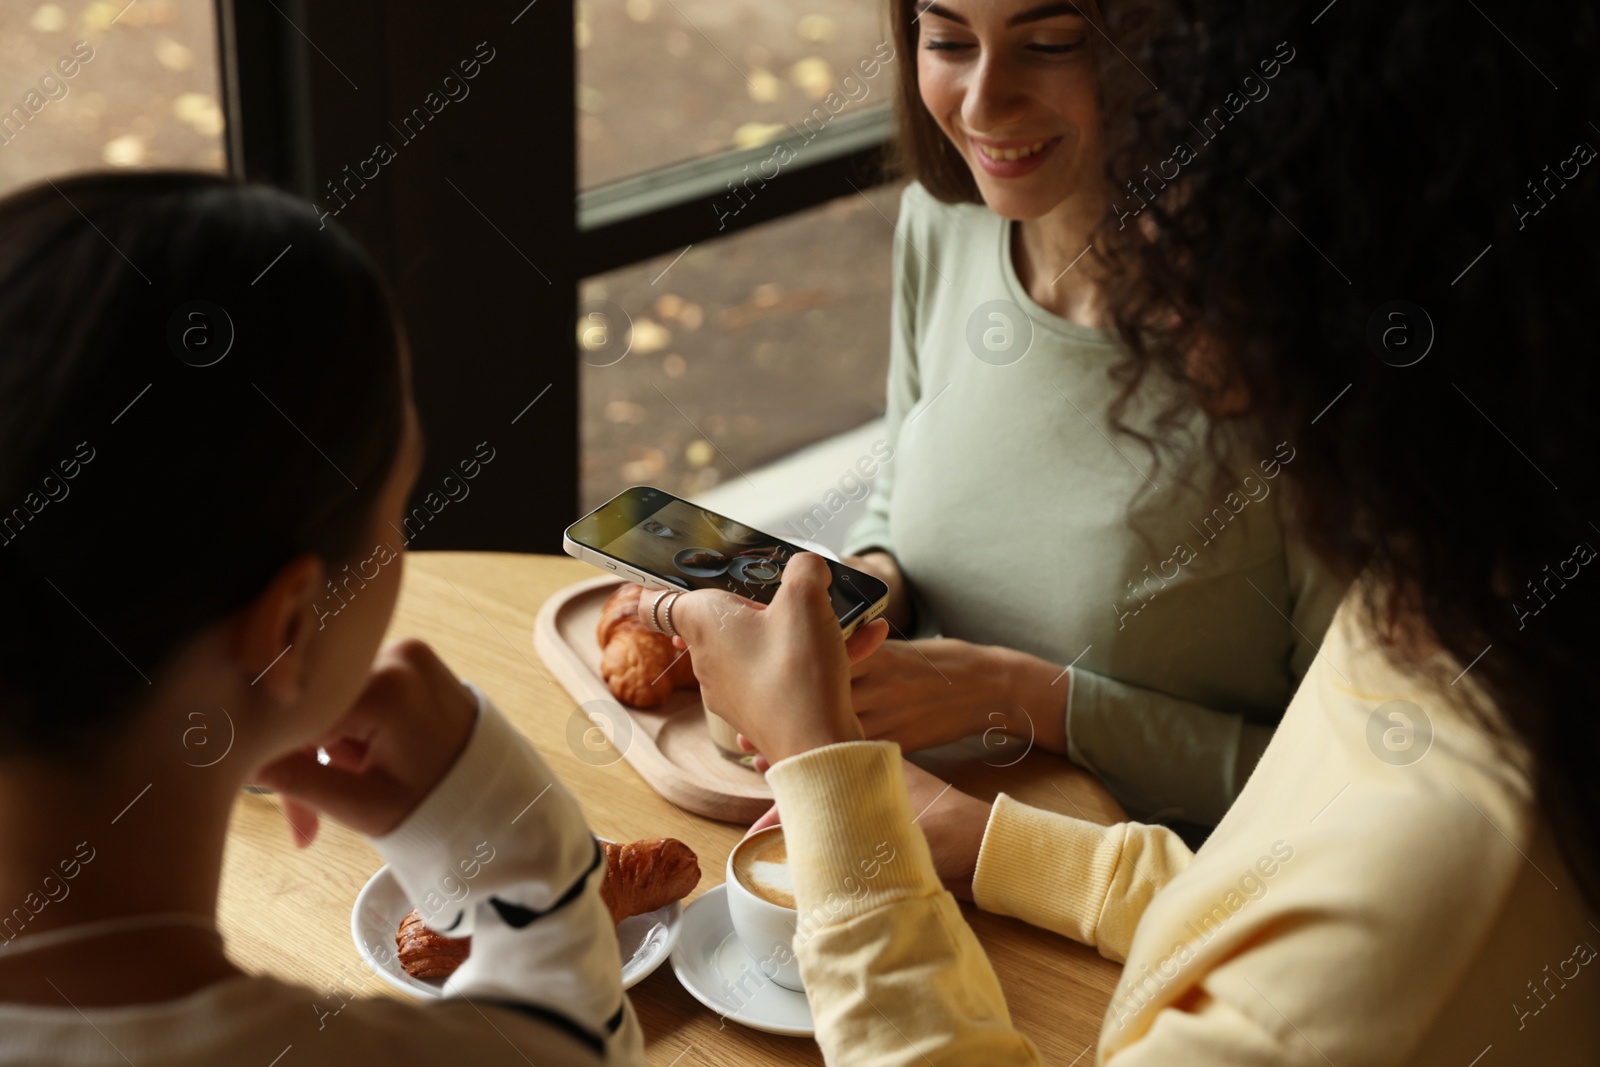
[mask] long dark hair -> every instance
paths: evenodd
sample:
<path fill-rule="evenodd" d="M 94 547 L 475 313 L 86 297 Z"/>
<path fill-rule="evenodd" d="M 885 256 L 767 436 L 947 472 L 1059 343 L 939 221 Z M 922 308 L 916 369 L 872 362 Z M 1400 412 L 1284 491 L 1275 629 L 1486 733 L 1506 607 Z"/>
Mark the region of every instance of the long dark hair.
<path fill-rule="evenodd" d="M 195 172 L 85 174 L 27 188 L 0 200 L 0 605 L 0 755 L 75 751 L 108 740 L 183 641 L 257 595 L 277 569 L 298 553 L 315 553 L 334 564 L 354 552 L 397 451 L 403 419 L 398 327 L 389 298 L 372 265 L 347 236 L 321 224 L 311 206 L 279 192 Z"/>
<path fill-rule="evenodd" d="M 1274 441 L 1294 442 L 1298 524 L 1314 549 L 1346 577 L 1365 569 L 1393 595 L 1364 604 L 1372 625 L 1415 619 L 1488 694 L 1485 727 L 1500 721 L 1532 755 L 1537 798 L 1589 900 L 1600 906 L 1600 673 L 1600 569 L 1586 566 L 1600 543 L 1600 472 L 1585 439 L 1600 392 L 1593 301 L 1600 292 L 1600 85 L 1593 76 L 1600 26 L 1595 6 L 1540 3 L 1486 13 L 1454 0 L 1282 4 L 1281 0 L 1129 0 L 1114 6 L 1110 31 L 1122 48 L 1105 62 L 1107 171 L 1116 194 L 1095 242 L 1108 267 L 1108 300 L 1130 357 L 1121 374 L 1130 391 L 1151 374 L 1189 382 L 1201 397 L 1226 389 L 1249 397 L 1249 419 L 1232 423 L 1269 454 Z M 1212 374 L 1196 381 L 1194 352 L 1221 352 Z"/>
<path fill-rule="evenodd" d="M 894 172 L 917 180 L 938 200 L 948 203 L 983 203 L 982 198 L 970 167 L 927 110 L 921 99 L 917 70 L 919 31 L 919 0 L 889 0 L 889 18 L 897 58 L 896 85 L 894 103 L 897 133 L 889 168 Z"/>

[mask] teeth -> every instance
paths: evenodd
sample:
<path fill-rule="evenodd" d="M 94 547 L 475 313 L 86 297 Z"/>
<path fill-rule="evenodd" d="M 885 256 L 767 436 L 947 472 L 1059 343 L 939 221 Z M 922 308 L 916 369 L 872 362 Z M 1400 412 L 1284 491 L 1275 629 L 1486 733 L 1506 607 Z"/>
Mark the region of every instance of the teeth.
<path fill-rule="evenodd" d="M 989 158 L 999 161 L 1011 161 L 1026 158 L 1042 150 L 1047 142 L 1043 141 L 1020 148 L 1006 149 L 994 149 L 978 143 L 978 148 Z"/>

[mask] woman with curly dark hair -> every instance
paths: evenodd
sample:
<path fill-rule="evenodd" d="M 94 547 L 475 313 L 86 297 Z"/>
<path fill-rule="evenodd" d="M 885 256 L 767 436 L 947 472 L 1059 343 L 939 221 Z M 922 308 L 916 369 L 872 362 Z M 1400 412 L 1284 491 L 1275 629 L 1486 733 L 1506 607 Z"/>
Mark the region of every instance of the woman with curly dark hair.
<path fill-rule="evenodd" d="M 1234 805 L 1197 853 L 1165 829 L 1131 822 L 1109 827 L 1023 809 L 1004 795 L 991 806 L 915 777 L 908 797 L 894 745 L 863 740 L 820 566 L 798 557 L 773 605 L 720 628 L 713 591 L 682 597 L 671 620 L 693 645 L 705 696 L 770 758 L 802 912 L 838 893 L 860 856 L 887 840 L 904 856 L 796 947 L 830 1063 L 1029 1063 L 1038 1055 L 1010 1025 L 994 974 L 939 880 L 971 876 L 970 889 L 1127 963 L 1101 1028 L 1097 1059 L 1118 1064 L 1590 1064 L 1600 1061 L 1600 979 L 1593 974 L 1600 937 L 1600 687 L 1586 662 L 1600 643 L 1598 472 L 1579 435 L 1597 397 L 1591 301 L 1600 288 L 1600 86 L 1592 79 L 1600 22 L 1595 8 L 1453 2 L 1133 0 L 1112 6 L 1102 65 L 1110 204 L 1096 236 L 1110 311 L 1130 356 L 1118 372 L 1126 397 L 1151 380 L 1180 391 L 1160 423 L 1176 427 L 1197 403 L 1238 411 L 1235 431 L 1263 445 L 1288 439 L 1298 527 L 1329 567 L 1354 583 L 1272 742 Z"/>
<path fill-rule="evenodd" d="M 857 669 L 851 695 L 867 736 L 918 750 L 979 733 L 1063 754 L 1095 774 L 1126 809 L 1142 819 L 1184 825 L 1202 837 L 1235 800 L 1312 661 L 1343 590 L 1292 533 L 1278 476 L 1297 454 L 1292 442 L 1225 446 L 1226 427 L 1192 478 L 1153 477 L 1139 448 L 1113 441 L 1119 385 L 1107 374 L 1126 354 L 1107 320 L 1100 261 L 1085 253 L 1105 208 L 1102 97 L 1095 44 L 1103 15 L 1097 3 L 1043 4 L 1035 0 L 894 0 L 888 5 L 899 56 L 896 105 L 901 168 L 911 177 L 897 217 L 886 441 L 893 455 L 844 547 L 891 586 L 888 619 L 914 639 L 889 642 Z M 1150 380 L 1122 417 L 1148 440 L 1172 391 Z M 1196 412 L 1185 435 L 1164 435 L 1173 452 L 1193 451 L 1214 411 Z"/>

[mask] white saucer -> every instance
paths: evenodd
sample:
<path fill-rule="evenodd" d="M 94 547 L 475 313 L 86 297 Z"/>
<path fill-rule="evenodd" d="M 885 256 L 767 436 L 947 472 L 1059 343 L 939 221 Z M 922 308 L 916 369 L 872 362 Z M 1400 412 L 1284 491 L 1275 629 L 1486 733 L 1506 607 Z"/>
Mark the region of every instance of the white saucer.
<path fill-rule="evenodd" d="M 726 900 L 726 886 L 718 886 L 705 892 L 683 914 L 681 939 L 671 956 L 673 970 L 681 985 L 696 999 L 719 1015 L 754 1029 L 786 1036 L 811 1037 L 816 1031 L 805 993 L 792 991 L 768 980 L 733 931 Z"/>
<path fill-rule="evenodd" d="M 444 997 L 444 979 L 415 979 L 400 966 L 396 953 L 396 933 L 400 922 L 413 907 L 387 866 L 383 866 L 370 878 L 357 896 L 351 915 L 351 934 L 360 955 L 377 976 L 395 988 L 422 998 Z M 627 990 L 652 973 L 673 951 L 683 926 L 684 909 L 679 901 L 658 910 L 624 920 L 616 929 L 621 954 L 622 986 Z"/>

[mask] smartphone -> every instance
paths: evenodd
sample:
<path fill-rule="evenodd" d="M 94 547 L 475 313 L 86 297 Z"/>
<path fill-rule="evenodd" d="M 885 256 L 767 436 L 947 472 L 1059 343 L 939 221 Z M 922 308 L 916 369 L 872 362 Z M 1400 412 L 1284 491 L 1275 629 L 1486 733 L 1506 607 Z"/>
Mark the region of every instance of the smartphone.
<path fill-rule="evenodd" d="M 787 560 L 803 549 L 653 487 L 634 486 L 571 525 L 564 534 L 564 550 L 609 572 L 652 587 L 690 590 L 708 588 L 727 590 L 762 604 L 769 604 L 779 585 Z M 889 587 L 876 577 L 828 559 L 832 577 L 829 595 L 845 636 L 883 612 L 887 605 Z"/>

